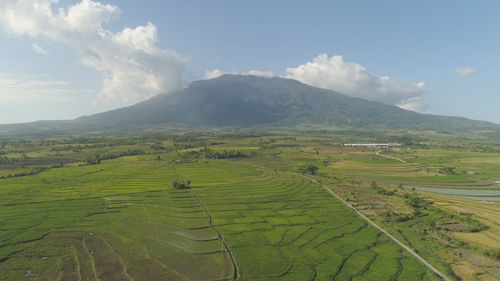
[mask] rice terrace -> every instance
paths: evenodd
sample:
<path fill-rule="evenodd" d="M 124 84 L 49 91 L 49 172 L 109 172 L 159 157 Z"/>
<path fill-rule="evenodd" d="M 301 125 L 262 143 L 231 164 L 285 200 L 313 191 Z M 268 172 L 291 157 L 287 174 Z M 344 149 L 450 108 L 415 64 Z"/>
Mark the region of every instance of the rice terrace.
<path fill-rule="evenodd" d="M 500 45 L 499 1 L 366 1 L 314 1 L 143 0 L 0 0 L 0 281 L 500 281 L 500 117 L 499 110 Z"/>
<path fill-rule="evenodd" d="M 494 175 L 500 165 L 481 168 L 482 162 L 495 159 L 490 153 L 457 151 L 450 148 L 417 148 L 423 144 L 405 145 L 395 150 L 384 150 L 384 154 L 406 159 L 405 163 L 376 155 L 382 150 L 343 146 L 344 133 L 258 132 L 238 133 L 209 131 L 201 133 L 170 133 L 129 137 L 63 137 L 59 138 L 3 139 L 2 146 L 0 279 L 8 280 L 412 280 L 454 280 L 467 275 L 498 277 L 499 225 L 500 217 L 496 218 L 497 203 L 463 199 L 432 192 L 432 188 L 495 190 L 495 186 L 478 175 L 462 174 L 464 168 L 477 169 L 483 175 Z M 331 190 L 413 250 L 443 273 L 441 277 L 327 191 Z M 442 174 L 442 166 L 456 165 L 457 174 Z M 174 188 L 172 182 L 187 182 L 186 186 Z M 429 186 L 421 192 L 414 185 Z M 451 204 L 452 200 L 468 202 L 463 204 Z M 433 144 L 435 135 L 427 140 Z"/>

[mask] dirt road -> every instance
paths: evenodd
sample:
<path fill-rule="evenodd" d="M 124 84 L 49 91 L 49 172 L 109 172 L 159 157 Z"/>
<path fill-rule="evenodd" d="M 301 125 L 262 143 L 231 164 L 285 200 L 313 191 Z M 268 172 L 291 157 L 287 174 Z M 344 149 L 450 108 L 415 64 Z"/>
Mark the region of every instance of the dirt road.
<path fill-rule="evenodd" d="M 379 230 L 403 248 L 409 253 L 415 257 L 432 271 L 444 280 L 447 281 L 451 281 L 449 278 L 437 269 L 431 264 L 419 255 L 412 249 L 407 246 L 385 230 L 360 212 L 350 204 L 330 189 L 323 185 L 313 178 L 308 176 L 303 175 L 301 176 L 323 187 L 327 191 L 342 202 L 344 204 L 353 210 L 357 214 L 371 225 Z"/>

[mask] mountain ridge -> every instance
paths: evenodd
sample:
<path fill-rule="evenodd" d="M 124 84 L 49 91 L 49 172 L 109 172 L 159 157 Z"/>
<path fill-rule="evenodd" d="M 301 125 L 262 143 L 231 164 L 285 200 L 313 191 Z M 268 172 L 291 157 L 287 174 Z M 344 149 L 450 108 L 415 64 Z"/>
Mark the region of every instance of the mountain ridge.
<path fill-rule="evenodd" d="M 487 130 L 500 131 L 500 125 L 485 121 L 472 120 L 462 117 L 452 117 L 417 113 L 394 106 L 348 96 L 329 90 L 313 87 L 292 79 L 275 77 L 267 78 L 248 75 L 236 75 L 226 74 L 214 79 L 193 81 L 187 88 L 166 94 L 161 94 L 134 105 L 65 121 L 41 121 L 23 124 L 0 125 L 0 132 L 17 127 L 33 128 L 40 127 L 62 130 L 86 131 L 120 127 L 133 127 L 174 125 L 184 127 L 219 127 L 236 126 L 245 127 L 260 126 L 282 127 L 302 125 L 318 125 L 332 127 L 376 128 L 391 129 L 449 131 L 453 132 Z"/>

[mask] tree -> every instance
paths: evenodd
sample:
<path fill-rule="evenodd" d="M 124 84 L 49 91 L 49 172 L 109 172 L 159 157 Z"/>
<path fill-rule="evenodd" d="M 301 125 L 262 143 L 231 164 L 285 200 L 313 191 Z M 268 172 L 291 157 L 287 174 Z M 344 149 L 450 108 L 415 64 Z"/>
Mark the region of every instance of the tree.
<path fill-rule="evenodd" d="M 306 174 L 315 175 L 318 169 L 318 167 L 314 165 L 306 165 L 301 167 L 300 166 L 299 170 L 302 174 Z"/>
<path fill-rule="evenodd" d="M 176 189 L 189 189 L 191 184 L 191 181 L 188 179 L 187 178 L 184 182 L 178 181 L 173 181 L 172 183 L 172 187 Z"/>

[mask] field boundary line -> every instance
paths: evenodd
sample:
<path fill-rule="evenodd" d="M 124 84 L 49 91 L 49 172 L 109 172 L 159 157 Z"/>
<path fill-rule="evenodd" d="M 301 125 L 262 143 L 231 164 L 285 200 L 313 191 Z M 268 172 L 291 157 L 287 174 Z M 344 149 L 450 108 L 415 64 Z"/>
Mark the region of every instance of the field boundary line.
<path fill-rule="evenodd" d="M 84 236 L 82 240 L 82 245 L 85 251 L 89 257 L 92 268 L 93 274 L 94 272 L 95 280 L 100 281 L 101 281 L 98 274 L 97 275 L 97 270 L 95 266 L 95 261 L 93 256 L 90 252 L 86 244 L 86 240 Z"/>
<path fill-rule="evenodd" d="M 193 196 L 194 196 L 204 210 L 204 212 L 208 215 L 209 219 L 210 226 L 212 227 L 219 237 L 229 255 L 233 265 L 233 273 L 232 280 L 235 280 L 239 278 L 239 268 L 235 258 L 228 244 L 225 240 L 222 235 L 213 223 L 213 218 L 207 207 L 205 205 L 194 191 L 192 191 Z"/>
<path fill-rule="evenodd" d="M 82 281 L 81 270 L 81 265 L 77 255 L 78 255 L 77 252 L 76 247 L 75 249 L 74 245 L 71 245 L 71 247 L 74 259 L 76 261 L 78 277 L 78 281 Z"/>
<path fill-rule="evenodd" d="M 110 248 L 111 252 L 115 255 L 120 263 L 123 267 L 123 269 L 122 271 L 126 278 L 127 277 L 130 281 L 134 281 L 134 280 L 129 274 L 125 263 L 121 256 L 115 251 L 110 243 L 106 240 L 102 234 L 99 234 L 99 235 L 106 245 Z"/>
<path fill-rule="evenodd" d="M 194 281 L 190 277 L 166 265 L 153 257 L 145 245 L 141 242 L 137 240 L 133 242 L 137 243 L 144 253 L 146 258 L 147 259 L 157 264 L 164 269 L 175 274 L 181 276 L 179 277 L 184 278 L 183 281 Z M 113 230 L 110 231 L 115 235 L 123 238 L 123 235 L 122 235 L 117 232 Z"/>
<path fill-rule="evenodd" d="M 367 217 L 338 195 L 329 188 L 321 183 L 317 180 L 313 178 L 304 175 L 300 175 L 300 176 L 309 180 L 310 181 L 319 185 L 324 189 L 331 194 L 345 205 L 351 209 L 359 216 L 373 226 L 379 230 L 396 243 L 408 252 L 415 257 L 423 264 L 440 277 L 446 281 L 451 281 L 447 276 L 442 273 L 436 268 L 422 257 L 413 250 L 400 241 L 395 237 Z"/>

